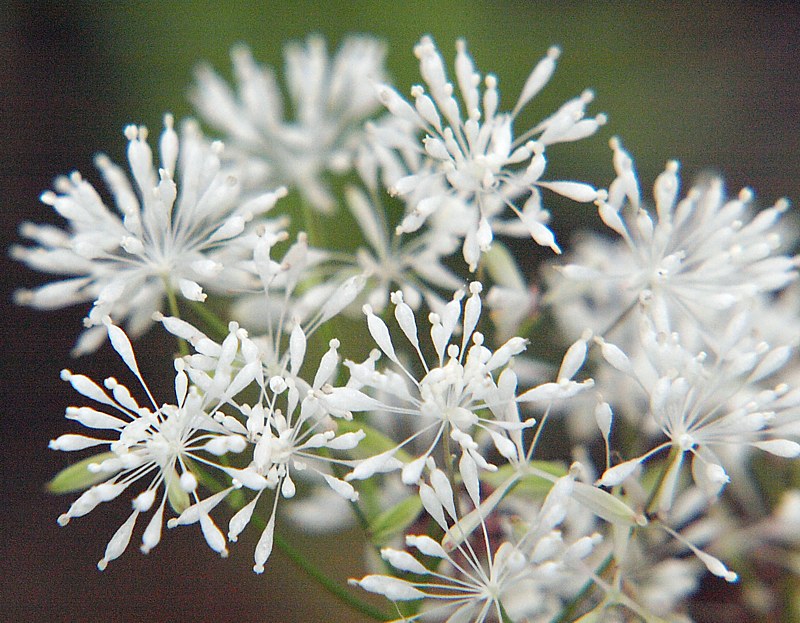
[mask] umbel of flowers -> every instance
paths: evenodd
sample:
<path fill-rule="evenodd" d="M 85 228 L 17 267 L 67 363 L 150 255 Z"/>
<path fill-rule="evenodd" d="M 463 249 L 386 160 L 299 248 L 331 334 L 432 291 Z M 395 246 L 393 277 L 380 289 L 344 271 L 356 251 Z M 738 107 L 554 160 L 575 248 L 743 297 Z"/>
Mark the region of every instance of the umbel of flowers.
<path fill-rule="evenodd" d="M 233 50 L 234 86 L 203 65 L 191 94 L 199 117 L 179 125 L 165 114 L 156 167 L 148 133 L 142 126 L 127 126 L 129 172 L 102 154 L 95 159 L 106 189 L 99 189 L 75 171 L 40 197 L 65 220 L 65 228 L 24 223 L 14 257 L 56 280 L 17 294 L 17 302 L 44 310 L 83 303 L 88 312 L 73 354 L 87 355 L 110 344 L 137 386 L 110 377 L 99 383 L 68 369 L 61 373 L 81 398 L 65 415 L 88 431 L 57 436 L 49 447 L 80 456 L 49 484 L 55 493 L 81 492 L 58 521 L 62 526 L 120 497 L 132 512 L 108 541 L 98 567 L 102 570 L 137 540 L 146 554 L 173 528 L 196 524 L 209 548 L 223 557 L 246 529 L 257 534 L 252 567 L 260 574 L 276 546 L 284 549 L 332 595 L 373 620 L 472 622 L 593 621 L 688 621 L 705 573 L 761 593 L 753 617 L 779 611 L 798 599 L 796 558 L 800 555 L 800 492 L 790 485 L 800 450 L 800 376 L 795 349 L 800 334 L 797 259 L 790 255 L 795 232 L 784 218 L 788 201 L 758 211 L 750 189 L 727 198 L 721 179 L 704 179 L 682 193 L 678 163 L 670 160 L 654 185 L 652 201 L 643 197 L 633 161 L 618 138 L 610 139 L 615 176 L 605 190 L 577 181 L 549 181 L 545 167 L 560 143 L 590 138 L 606 121 L 604 114 L 585 115 L 594 94 L 585 90 L 529 129 L 514 126 L 553 76 L 560 49 L 546 49 L 510 109 L 501 102 L 498 77 L 477 70 L 463 41 L 457 41 L 453 79 L 433 39 L 424 36 L 414 50 L 422 78 L 407 98 L 387 81 L 382 43 L 364 36 L 348 38 L 331 57 L 319 36 L 286 47 L 285 87 L 242 46 Z M 357 520 L 370 544 L 349 588 L 338 585 L 294 551 L 283 527 L 285 517 L 302 530 L 337 531 Z M 151 329 L 176 338 L 174 395 L 162 402 L 143 378 L 130 340 Z M 597 207 L 598 220 L 583 206 L 587 228 L 570 247 L 555 238 L 546 204 L 553 195 Z M 554 257 L 532 277 L 502 241 L 510 235 L 553 250 Z M 328 234 L 330 213 L 351 224 L 347 241 Z M 559 342 L 563 346 L 536 359 L 527 347 Z M 387 598 L 386 609 L 361 600 L 362 589 Z M 289 95 L 292 115 L 284 114 L 283 90 Z M 221 135 L 209 139 L 200 128 L 203 123 Z"/>

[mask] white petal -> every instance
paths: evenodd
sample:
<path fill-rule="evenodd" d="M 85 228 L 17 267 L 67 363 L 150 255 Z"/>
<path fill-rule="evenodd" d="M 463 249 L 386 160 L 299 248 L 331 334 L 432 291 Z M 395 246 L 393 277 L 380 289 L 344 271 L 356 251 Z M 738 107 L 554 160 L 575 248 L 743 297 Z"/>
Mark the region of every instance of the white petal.
<path fill-rule="evenodd" d="M 138 511 L 134 511 L 115 533 L 112 537 L 107 545 L 103 558 L 97 564 L 98 569 L 102 571 L 106 568 L 108 563 L 122 555 L 129 544 L 134 526 L 139 513 Z"/>

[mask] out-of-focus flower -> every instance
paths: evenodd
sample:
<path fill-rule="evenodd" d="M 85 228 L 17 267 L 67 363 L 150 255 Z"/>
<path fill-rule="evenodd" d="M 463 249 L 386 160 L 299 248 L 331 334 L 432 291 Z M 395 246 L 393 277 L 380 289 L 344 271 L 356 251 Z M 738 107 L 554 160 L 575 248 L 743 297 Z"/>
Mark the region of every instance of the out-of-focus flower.
<path fill-rule="evenodd" d="M 628 314 L 634 306 L 644 305 L 660 331 L 680 331 L 687 340 L 690 333 L 715 335 L 735 306 L 762 294 L 778 291 L 797 278 L 797 259 L 781 253 L 782 215 L 788 207 L 788 201 L 780 200 L 772 207 L 751 216 L 749 208 L 753 198 L 752 192 L 745 188 L 735 199 L 725 200 L 722 181 L 718 178 L 711 178 L 690 189 L 684 199 L 678 200 L 678 162 L 670 161 L 654 185 L 655 218 L 641 205 L 639 184 L 631 159 L 616 138 L 611 140 L 617 177 L 609 188 L 608 199 L 598 201 L 600 215 L 605 224 L 622 238 L 616 244 L 592 237 L 578 245 L 575 252 L 577 261 L 558 268 L 549 296 L 555 307 L 556 315 L 580 331 L 587 326 L 602 333 L 637 314 Z"/>
<path fill-rule="evenodd" d="M 400 238 L 392 236 L 387 227 L 384 210 L 369 199 L 365 193 L 354 187 L 349 187 L 345 192 L 347 204 L 363 234 L 366 245 L 360 246 L 353 255 L 340 252 L 322 251 L 324 259 L 338 275 L 345 277 L 354 273 L 366 276 L 365 300 L 380 314 L 389 302 L 390 293 L 394 287 L 400 288 L 407 303 L 414 309 L 418 309 L 424 300 L 430 309 L 436 310 L 445 306 L 440 291 L 454 291 L 463 285 L 462 280 L 442 263 L 442 259 L 453 253 L 458 244 L 457 238 L 440 231 L 427 231 L 413 237 Z"/>
<path fill-rule="evenodd" d="M 238 88 L 236 94 L 210 67 L 202 66 L 197 70 L 197 82 L 191 97 L 200 115 L 212 126 L 224 133 L 226 142 L 242 160 L 241 165 L 263 186 L 285 185 L 297 189 L 306 200 L 318 210 L 331 213 L 336 203 L 324 179 L 327 172 L 342 173 L 352 169 L 354 156 L 364 139 L 363 122 L 380 107 L 373 83 L 384 80 L 384 46 L 376 39 L 365 36 L 353 36 L 346 38 L 333 58 L 328 57 L 324 40 L 318 36 L 310 36 L 304 44 L 295 43 L 287 45 L 285 51 L 285 80 L 294 118 L 285 120 L 282 91 L 272 69 L 257 65 L 247 47 L 240 46 L 233 48 L 232 57 Z"/>
<path fill-rule="evenodd" d="M 766 389 L 763 382 L 784 367 L 793 355 L 791 346 L 770 347 L 747 334 L 751 326 L 745 312 L 733 318 L 726 328 L 724 342 L 719 343 L 717 353 L 711 356 L 704 352 L 694 354 L 682 346 L 678 335 L 659 332 L 648 322 L 641 323 L 641 348 L 647 357 L 631 359 L 616 346 L 598 338 L 603 356 L 611 366 L 633 378 L 644 391 L 649 404 L 648 420 L 652 420 L 669 440 L 637 458 L 628 460 L 606 470 L 598 483 L 605 486 L 616 486 L 632 474 L 643 461 L 665 448 L 672 448 L 674 456 L 658 492 L 659 507 L 666 511 L 671 507 L 686 454 L 692 454 L 692 474 L 697 485 L 710 497 L 716 496 L 730 479 L 716 450 L 759 448 L 777 456 L 796 457 L 800 454 L 800 444 L 788 437 L 798 437 L 798 430 L 792 431 L 784 419 L 782 429 L 773 428 L 776 417 L 786 413 L 796 423 L 800 393 L 783 382 Z M 740 452 L 738 460 L 744 460 L 749 454 Z"/>

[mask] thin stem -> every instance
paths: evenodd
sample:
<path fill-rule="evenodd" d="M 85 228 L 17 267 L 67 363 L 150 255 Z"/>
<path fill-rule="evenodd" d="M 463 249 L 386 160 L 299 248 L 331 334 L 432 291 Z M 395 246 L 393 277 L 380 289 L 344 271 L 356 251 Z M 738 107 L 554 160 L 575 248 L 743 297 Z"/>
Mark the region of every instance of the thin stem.
<path fill-rule="evenodd" d="M 498 601 L 498 605 L 500 612 L 502 623 L 515 623 L 508 614 L 501 602 Z"/>
<path fill-rule="evenodd" d="M 566 623 L 571 617 L 582 602 L 589 594 L 595 583 L 594 579 L 590 579 L 581 589 L 576 595 L 561 611 L 550 623 Z M 609 567 L 613 560 L 613 553 L 607 556 L 597 568 L 594 574 L 596 576 L 602 575 Z"/>
<path fill-rule="evenodd" d="M 180 319 L 180 310 L 175 292 L 168 279 L 165 278 L 164 280 L 169 309 L 172 316 Z M 176 338 L 178 343 L 178 348 L 180 356 L 185 356 L 189 354 L 188 344 L 181 338 Z"/>
<path fill-rule="evenodd" d="M 217 337 L 222 338 L 226 337 L 228 334 L 228 326 L 223 320 L 211 311 L 207 305 L 196 302 L 189 302 L 193 313 L 197 315 L 205 324 L 207 328 L 217 334 Z"/>
<path fill-rule="evenodd" d="M 393 617 L 389 616 L 380 610 L 354 596 L 346 589 L 319 569 L 290 544 L 287 540 L 275 532 L 274 539 L 275 545 L 302 570 L 332 595 L 353 609 L 376 621 L 390 621 Z"/>

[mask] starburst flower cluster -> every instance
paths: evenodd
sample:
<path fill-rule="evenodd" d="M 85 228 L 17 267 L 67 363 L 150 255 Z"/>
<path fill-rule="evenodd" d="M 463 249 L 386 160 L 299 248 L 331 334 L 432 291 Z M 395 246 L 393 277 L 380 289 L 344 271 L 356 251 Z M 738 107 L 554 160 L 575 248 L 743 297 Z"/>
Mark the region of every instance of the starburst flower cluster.
<path fill-rule="evenodd" d="M 408 101 L 386 78 L 383 43 L 366 36 L 348 37 L 332 57 L 318 36 L 286 48 L 284 81 L 241 45 L 232 51 L 236 88 L 202 65 L 191 95 L 199 116 L 222 140 L 205 137 L 197 121 L 164 117 L 157 168 L 144 126 L 127 126 L 129 174 L 101 154 L 96 160 L 109 197 L 77 173 L 59 179 L 41 198 L 67 222 L 65 228 L 24 223 L 13 257 L 57 280 L 16 294 L 17 302 L 44 310 L 79 304 L 90 307 L 73 354 L 88 354 L 109 343 L 139 386 L 130 388 L 111 376 L 101 384 L 65 369 L 62 375 L 88 404 L 67 407 L 66 418 L 91 431 L 56 436 L 50 448 L 84 455 L 49 483 L 53 492 L 79 494 L 58 521 L 62 526 L 127 493 L 132 512 L 108 541 L 99 569 L 125 553 L 144 514 L 140 549 L 147 554 L 173 529 L 195 525 L 212 551 L 224 556 L 245 531 L 254 533 L 253 570 L 263 573 L 275 547 L 291 548 L 284 528 L 335 531 L 358 521 L 369 541 L 365 568 L 332 594 L 375 620 L 497 623 L 563 621 L 687 621 L 705 574 L 753 583 L 765 565 L 779 565 L 754 586 L 762 595 L 760 617 L 799 596 L 780 587 L 796 584 L 800 506 L 795 488 L 800 449 L 799 303 L 788 200 L 759 211 L 750 189 L 726 199 L 721 179 L 702 179 L 682 194 L 675 160 L 655 181 L 652 204 L 642 196 L 632 157 L 612 138 L 614 176 L 606 190 L 575 181 L 546 181 L 546 159 L 558 156 L 557 144 L 591 138 L 607 120 L 585 112 L 594 95 L 586 90 L 526 131 L 513 126 L 554 74 L 559 48 L 550 48 L 530 73 L 513 108 L 502 113 L 498 78 L 478 72 L 463 41 L 457 42 L 452 82 L 441 52 L 427 35 L 414 47 L 423 83 L 412 87 Z M 170 338 L 175 397 L 161 403 L 145 381 L 130 340 L 151 327 Z M 596 205 L 604 233 L 580 232 L 573 246 L 557 243 L 542 198 L 545 192 Z M 544 280 L 529 282 L 526 267 L 499 237 L 520 237 L 562 256 L 541 267 Z M 360 598 L 363 589 L 391 601 L 382 612 Z M 330 591 L 333 582 L 315 569 L 310 574 Z M 330 214 L 349 234 L 336 240 Z"/>

